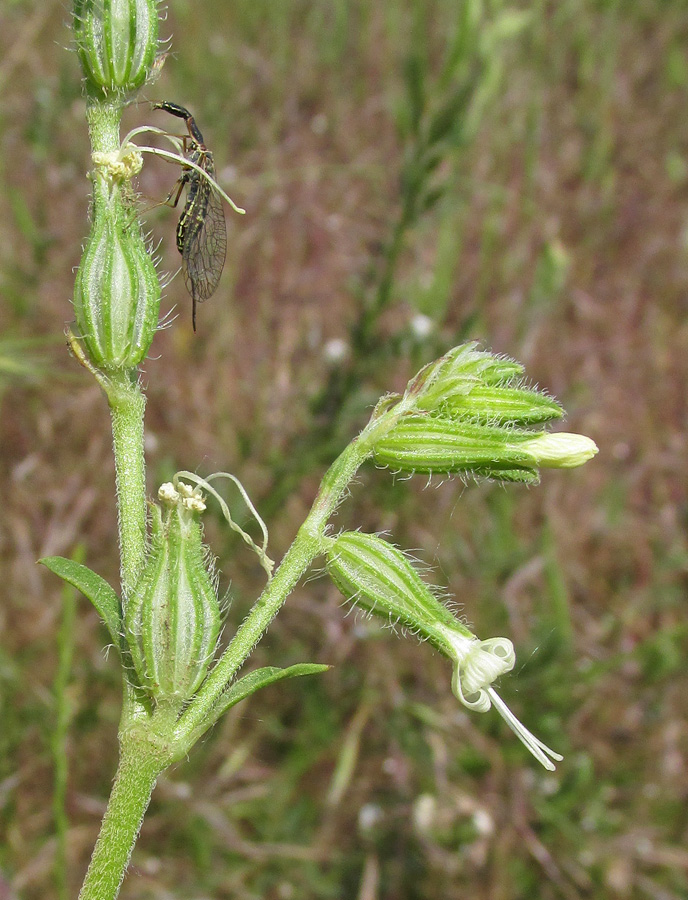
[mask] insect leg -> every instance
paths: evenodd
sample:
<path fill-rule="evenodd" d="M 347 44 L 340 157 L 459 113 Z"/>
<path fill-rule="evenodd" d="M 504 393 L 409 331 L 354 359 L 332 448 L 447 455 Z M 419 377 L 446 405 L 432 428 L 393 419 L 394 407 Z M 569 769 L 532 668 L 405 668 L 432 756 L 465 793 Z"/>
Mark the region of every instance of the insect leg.
<path fill-rule="evenodd" d="M 175 184 L 165 200 L 162 201 L 162 205 L 166 205 L 172 208 L 176 208 L 178 204 L 183 188 L 189 181 L 190 177 L 188 172 L 184 172 Z"/>

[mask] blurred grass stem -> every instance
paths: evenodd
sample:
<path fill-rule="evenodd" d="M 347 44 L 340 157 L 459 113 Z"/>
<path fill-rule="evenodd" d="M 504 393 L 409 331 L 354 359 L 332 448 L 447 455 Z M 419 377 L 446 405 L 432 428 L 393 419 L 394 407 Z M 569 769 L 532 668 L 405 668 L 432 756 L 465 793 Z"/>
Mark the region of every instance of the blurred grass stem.
<path fill-rule="evenodd" d="M 68 890 L 67 835 L 69 824 L 66 808 L 68 773 L 67 743 L 71 709 L 67 692 L 74 652 L 74 629 L 77 606 L 77 591 L 70 585 L 65 585 L 62 594 L 62 612 L 58 637 L 58 666 L 54 683 L 54 689 L 56 721 L 51 743 L 54 769 L 53 812 L 55 826 L 56 846 L 54 869 L 55 889 L 58 900 L 67 900 Z M 77 554 L 83 557 L 83 546 Z"/>

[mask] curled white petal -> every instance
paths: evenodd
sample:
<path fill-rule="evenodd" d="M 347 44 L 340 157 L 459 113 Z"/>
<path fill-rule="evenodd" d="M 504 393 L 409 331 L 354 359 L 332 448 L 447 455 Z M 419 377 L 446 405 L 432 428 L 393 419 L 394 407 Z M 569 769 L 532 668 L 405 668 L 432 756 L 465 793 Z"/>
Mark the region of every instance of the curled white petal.
<path fill-rule="evenodd" d="M 188 509 L 193 512 L 204 512 L 207 506 L 201 496 L 193 495 L 189 497 L 186 497 L 182 500 L 182 504 Z"/>
<path fill-rule="evenodd" d="M 491 685 L 500 675 L 512 670 L 515 663 L 515 655 L 512 642 L 506 638 L 499 637 L 482 641 L 459 635 L 453 635 L 452 645 L 456 651 L 451 690 L 463 705 L 476 712 L 486 712 L 493 706 L 530 753 L 549 771 L 556 770 L 552 760 L 562 760 L 562 756 L 547 746 L 530 732 L 516 717 Z"/>
<path fill-rule="evenodd" d="M 172 505 L 176 504 L 180 500 L 180 495 L 172 483 L 166 482 L 161 485 L 158 491 L 158 498 L 164 503 Z"/>
<path fill-rule="evenodd" d="M 498 677 L 513 669 L 515 662 L 515 654 L 512 642 L 508 639 L 498 637 L 475 643 L 468 652 L 461 666 L 461 685 L 464 696 L 469 696 L 478 692 L 492 684 Z"/>

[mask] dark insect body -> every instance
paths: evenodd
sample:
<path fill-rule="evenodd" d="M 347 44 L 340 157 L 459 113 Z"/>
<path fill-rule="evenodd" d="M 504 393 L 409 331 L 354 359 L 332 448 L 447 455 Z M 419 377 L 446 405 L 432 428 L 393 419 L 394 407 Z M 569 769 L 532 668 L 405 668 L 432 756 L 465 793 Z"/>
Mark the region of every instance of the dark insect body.
<path fill-rule="evenodd" d="M 176 208 L 184 186 L 188 187 L 185 205 L 178 223 L 176 233 L 177 246 L 182 258 L 182 270 L 185 283 L 192 300 L 192 324 L 196 332 L 196 313 L 197 305 L 212 296 L 218 286 L 226 256 L 227 240 L 225 218 L 221 200 L 214 190 L 210 181 L 193 168 L 184 166 L 180 177 L 166 201 Z M 215 179 L 215 168 L 212 154 L 205 145 L 203 136 L 194 119 L 187 109 L 177 104 L 168 101 L 153 104 L 153 108 L 160 109 L 185 120 L 189 134 L 184 137 L 184 157 L 204 171 L 211 179 Z"/>

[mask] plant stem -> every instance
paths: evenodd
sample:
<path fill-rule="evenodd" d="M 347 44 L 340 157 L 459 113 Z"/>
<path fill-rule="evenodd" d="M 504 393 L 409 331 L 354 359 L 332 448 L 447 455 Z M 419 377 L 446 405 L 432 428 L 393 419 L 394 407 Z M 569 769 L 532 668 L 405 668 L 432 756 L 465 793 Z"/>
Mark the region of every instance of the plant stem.
<path fill-rule="evenodd" d="M 119 130 L 123 107 L 121 101 L 113 101 L 107 102 L 98 98 L 98 100 L 89 100 L 87 107 L 87 116 L 91 146 L 93 152 L 112 152 L 119 149 L 120 141 Z"/>
<path fill-rule="evenodd" d="M 145 409 L 145 398 L 137 382 L 136 370 L 109 373 L 106 380 L 101 381 L 108 397 L 112 420 L 113 442 L 116 471 L 116 487 L 118 500 L 122 593 L 124 602 L 136 583 L 143 567 L 146 547 L 146 509 L 143 417 Z M 122 106 L 120 101 L 99 101 L 88 101 L 87 115 L 92 152 L 109 153 L 119 149 Z M 110 189 L 107 180 L 98 176 L 94 180 L 93 195 L 95 204 L 105 200 Z"/>
<path fill-rule="evenodd" d="M 128 372 L 110 376 L 108 380 L 107 394 L 112 418 L 113 446 L 116 471 L 116 488 L 118 502 L 122 592 L 124 603 L 136 584 L 144 566 L 146 547 L 146 510 L 144 440 L 144 422 L 145 398 L 137 382 L 133 381 Z"/>
<path fill-rule="evenodd" d="M 131 733 L 122 737 L 120 745 L 120 763 L 98 838 L 78 900 L 114 900 L 117 896 L 153 790 L 158 777 L 169 762 L 169 756 L 142 736 L 134 737 Z"/>

